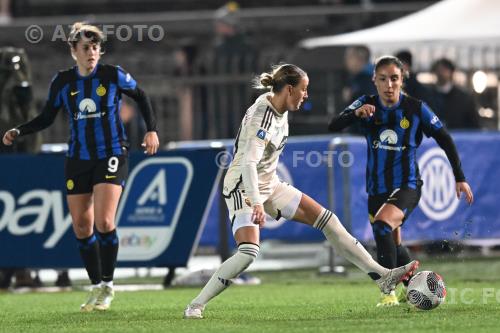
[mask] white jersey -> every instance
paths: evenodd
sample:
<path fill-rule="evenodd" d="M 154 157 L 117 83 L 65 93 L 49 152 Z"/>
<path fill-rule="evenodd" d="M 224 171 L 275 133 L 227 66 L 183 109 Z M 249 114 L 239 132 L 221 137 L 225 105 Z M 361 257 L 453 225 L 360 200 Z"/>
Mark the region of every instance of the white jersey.
<path fill-rule="evenodd" d="M 225 177 L 223 194 L 227 197 L 236 189 L 245 190 L 245 195 L 250 201 L 249 205 L 262 204 L 270 196 L 279 182 L 276 171 L 280 155 L 284 147 L 289 133 L 287 112 L 281 114 L 276 111 L 268 99 L 273 93 L 267 93 L 258 97 L 254 104 L 248 109 L 241 123 L 235 143 L 232 162 Z"/>

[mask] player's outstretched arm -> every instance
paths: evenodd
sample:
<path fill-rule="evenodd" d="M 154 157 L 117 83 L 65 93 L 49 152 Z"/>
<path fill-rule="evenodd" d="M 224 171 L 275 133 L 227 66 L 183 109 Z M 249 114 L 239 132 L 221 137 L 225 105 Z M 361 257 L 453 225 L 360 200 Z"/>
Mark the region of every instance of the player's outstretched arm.
<path fill-rule="evenodd" d="M 473 203 L 473 194 L 471 189 L 468 183 L 466 182 L 464 173 L 462 171 L 460 158 L 453 140 L 447 131 L 442 127 L 434 132 L 432 135 L 438 144 L 445 152 L 450 163 L 452 167 L 456 182 L 456 190 L 457 198 L 461 198 L 461 193 L 465 193 L 465 198 L 469 205 Z"/>
<path fill-rule="evenodd" d="M 333 132 L 338 132 L 351 125 L 359 119 L 367 119 L 373 116 L 375 112 L 375 106 L 370 104 L 362 104 L 361 100 L 358 100 L 352 104 L 338 115 L 333 117 L 329 124 L 328 129 Z M 360 103 L 357 106 L 356 103 Z"/>

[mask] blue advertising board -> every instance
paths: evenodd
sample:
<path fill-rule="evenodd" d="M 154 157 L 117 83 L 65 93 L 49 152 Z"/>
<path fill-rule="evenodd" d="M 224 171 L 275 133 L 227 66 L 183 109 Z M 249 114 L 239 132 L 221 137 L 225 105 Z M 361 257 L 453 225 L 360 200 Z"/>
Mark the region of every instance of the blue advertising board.
<path fill-rule="evenodd" d="M 444 153 L 436 144 L 433 139 L 425 139 L 418 150 L 419 166 L 424 183 L 420 203 L 403 227 L 405 240 L 423 241 L 436 240 L 458 240 L 500 238 L 500 220 L 498 213 L 500 178 L 496 177 L 500 163 L 500 132 L 471 133 L 452 133 L 462 162 L 462 167 L 475 195 L 475 203 L 469 207 L 463 199 L 457 200 L 455 194 L 455 184 L 451 168 Z M 365 188 L 366 152 L 366 143 L 364 138 L 343 136 L 290 137 L 281 157 L 278 172 L 281 179 L 290 183 L 325 206 L 333 210 L 348 230 L 352 230 L 354 236 L 365 242 L 373 239 L 367 211 L 367 196 Z M 263 239 L 271 239 L 294 242 L 323 241 L 325 236 L 315 230 L 302 224 L 290 222 L 280 223 L 268 223 L 261 233 Z M 219 241 L 218 224 L 220 202 L 217 198 L 211 204 L 210 214 L 199 245 L 216 247 Z M 333 189 L 329 189 L 328 167 L 333 167 Z M 335 142 L 337 147 L 330 151 L 331 144 Z M 234 244 L 229 233 L 230 244 Z M 228 152 L 233 149 L 228 145 Z M 222 212 L 227 214 L 224 206 Z"/>
<path fill-rule="evenodd" d="M 455 189 L 455 182 L 452 170 L 443 150 L 439 148 L 433 139 L 424 139 L 417 153 L 419 167 L 423 182 L 422 195 L 418 206 L 413 212 L 402 228 L 404 241 L 424 241 L 441 240 L 458 241 L 500 238 L 500 219 L 498 215 L 498 204 L 500 197 L 497 190 L 500 185 L 500 180 L 497 176 L 500 163 L 500 133 L 491 132 L 489 133 L 453 133 L 452 136 L 456 144 L 462 163 L 462 167 L 468 182 L 474 194 L 474 202 L 470 207 L 464 199 L 457 199 Z M 357 142 L 349 142 L 349 148 L 353 153 L 356 159 L 350 171 L 352 225 L 353 234 L 362 241 L 372 240 L 371 226 L 368 222 L 367 211 L 367 196 L 365 190 L 366 143 Z"/>
<path fill-rule="evenodd" d="M 338 163 L 338 156 L 331 155 L 328 151 L 331 136 L 305 137 L 289 138 L 280 159 L 277 171 L 280 179 L 294 186 L 303 192 L 309 195 L 323 205 L 328 206 L 328 192 L 327 179 L 329 158 L 333 159 L 333 163 Z M 284 222 L 273 221 L 266 223 L 261 232 L 261 240 L 272 239 L 295 242 L 311 242 L 323 240 L 323 234 L 317 230 L 303 224 L 288 221 Z M 220 209 L 219 191 L 211 203 L 210 214 L 200 240 L 200 246 L 217 246 L 219 242 L 219 215 L 221 211 L 229 224 L 229 219 L 225 205 Z M 228 151 L 226 161 L 231 161 L 232 142 L 224 142 Z M 235 245 L 230 232 L 228 232 L 229 244 Z"/>
<path fill-rule="evenodd" d="M 130 155 L 130 174 L 117 213 L 117 221 L 120 246 L 118 266 L 185 266 L 196 244 L 208 213 L 208 203 L 215 193 L 220 171 L 215 161 L 219 149 L 200 149 L 189 151 L 162 152 L 150 158 L 140 153 Z M 0 249 L 5 255 L 0 256 L 0 267 L 81 267 L 81 261 L 72 229 L 64 191 L 64 155 L 19 155 L 0 155 Z"/>

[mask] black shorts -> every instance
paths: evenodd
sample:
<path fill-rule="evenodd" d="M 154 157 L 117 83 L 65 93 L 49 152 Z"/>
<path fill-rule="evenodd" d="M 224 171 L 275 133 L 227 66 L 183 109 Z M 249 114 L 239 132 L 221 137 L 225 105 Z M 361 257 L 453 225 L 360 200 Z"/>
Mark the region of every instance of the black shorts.
<path fill-rule="evenodd" d="M 104 159 L 94 160 L 82 160 L 67 158 L 65 162 L 65 166 L 66 188 L 67 194 L 77 194 L 92 193 L 94 185 L 101 183 L 117 184 L 123 187 L 125 186 L 125 181 L 128 175 L 128 159 L 127 155 L 121 155 L 119 156 L 112 156 Z"/>
<path fill-rule="evenodd" d="M 392 204 L 399 208 L 404 214 L 403 222 L 406 220 L 417 205 L 421 196 L 421 184 L 418 184 L 417 189 L 407 188 L 403 188 L 394 190 L 394 191 L 381 194 L 373 195 L 369 195 L 368 200 L 368 209 L 370 222 L 374 224 L 374 218 L 377 213 L 384 203 Z"/>

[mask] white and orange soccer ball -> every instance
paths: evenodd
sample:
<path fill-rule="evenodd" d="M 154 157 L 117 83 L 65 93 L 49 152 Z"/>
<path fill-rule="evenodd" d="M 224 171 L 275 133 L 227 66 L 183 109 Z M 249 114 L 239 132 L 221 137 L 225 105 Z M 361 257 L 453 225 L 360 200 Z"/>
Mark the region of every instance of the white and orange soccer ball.
<path fill-rule="evenodd" d="M 407 294 L 408 302 L 419 309 L 426 310 L 430 310 L 435 308 L 441 304 L 445 300 L 446 294 L 446 290 L 444 282 L 440 275 L 431 271 L 422 271 L 415 274 L 410 280 L 408 285 Z"/>

